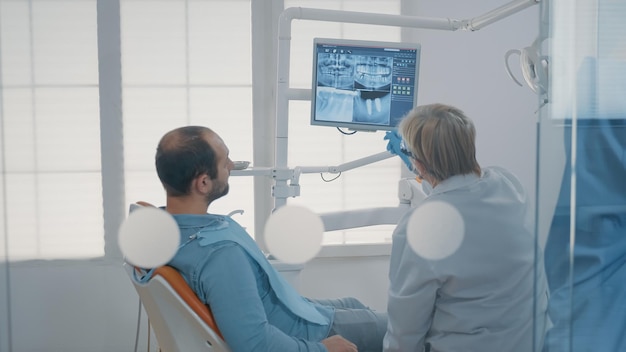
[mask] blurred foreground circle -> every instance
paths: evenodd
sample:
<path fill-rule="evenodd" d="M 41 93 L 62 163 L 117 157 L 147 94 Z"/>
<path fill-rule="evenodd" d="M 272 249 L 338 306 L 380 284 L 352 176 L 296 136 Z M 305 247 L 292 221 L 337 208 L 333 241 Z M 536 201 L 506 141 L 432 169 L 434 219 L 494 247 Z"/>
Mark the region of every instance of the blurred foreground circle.
<path fill-rule="evenodd" d="M 290 205 L 279 208 L 271 214 L 266 223 L 264 232 L 266 242 L 269 252 L 279 260 L 289 264 L 303 264 L 315 257 L 321 248 L 324 226 L 320 216 L 305 207 L 299 206 L 288 206 Z"/>
<path fill-rule="evenodd" d="M 407 240 L 411 248 L 419 255 L 427 259 L 434 260 L 444 259 L 457 251 L 463 241 L 465 228 L 463 218 L 456 208 L 447 203 L 439 201 L 432 201 L 419 206 L 410 217 L 407 226 Z"/>
<path fill-rule="evenodd" d="M 172 216 L 164 210 L 153 207 L 141 207 L 131 212 L 120 227 L 118 234 L 118 241 L 121 251 L 127 262 L 135 266 L 143 268 L 152 268 L 164 265 L 172 259 L 178 250 L 180 242 L 180 231 L 176 222 Z"/>

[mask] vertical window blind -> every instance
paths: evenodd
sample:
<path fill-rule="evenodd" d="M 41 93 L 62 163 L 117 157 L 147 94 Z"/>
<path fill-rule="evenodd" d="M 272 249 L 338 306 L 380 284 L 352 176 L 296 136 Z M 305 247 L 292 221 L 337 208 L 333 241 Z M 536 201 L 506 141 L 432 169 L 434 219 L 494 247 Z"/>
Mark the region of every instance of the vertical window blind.
<path fill-rule="evenodd" d="M 96 1 L 31 1 L 3 0 L 0 4 L 0 50 L 1 136 L 3 209 L 7 251 L 9 260 L 98 257 L 104 254 L 100 152 Z"/>

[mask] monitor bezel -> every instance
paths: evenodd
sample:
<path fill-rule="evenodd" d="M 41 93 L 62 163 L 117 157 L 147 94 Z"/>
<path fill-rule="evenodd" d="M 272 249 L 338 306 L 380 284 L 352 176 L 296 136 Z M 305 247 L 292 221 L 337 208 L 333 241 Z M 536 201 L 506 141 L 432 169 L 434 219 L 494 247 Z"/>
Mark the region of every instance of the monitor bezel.
<path fill-rule="evenodd" d="M 313 45 L 312 80 L 310 119 L 310 124 L 314 126 L 320 126 L 344 128 L 353 131 L 368 131 L 373 132 L 381 130 L 386 131 L 395 129 L 397 125 L 387 124 L 389 125 L 372 124 L 361 122 L 335 121 L 320 120 L 316 119 L 316 106 L 318 82 L 317 78 L 318 58 L 318 53 L 317 49 L 318 45 L 329 45 L 361 47 L 370 47 L 411 50 L 415 50 L 416 54 L 415 73 L 415 78 L 412 83 L 413 97 L 412 108 L 416 107 L 419 83 L 419 76 L 421 56 L 421 44 L 410 42 L 399 42 L 364 40 L 329 38 L 313 38 Z"/>

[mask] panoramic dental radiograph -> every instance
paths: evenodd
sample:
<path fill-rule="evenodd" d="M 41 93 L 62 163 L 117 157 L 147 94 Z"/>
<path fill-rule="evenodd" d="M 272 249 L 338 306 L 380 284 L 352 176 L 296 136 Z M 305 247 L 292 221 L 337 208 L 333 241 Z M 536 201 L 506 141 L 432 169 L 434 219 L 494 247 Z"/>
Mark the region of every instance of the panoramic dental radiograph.
<path fill-rule="evenodd" d="M 317 112 L 319 117 L 324 120 L 364 122 L 374 124 L 388 124 L 390 113 L 390 94 L 392 78 L 392 67 L 393 59 L 389 57 L 354 55 L 348 52 L 338 53 L 322 53 L 318 59 L 317 94 Z"/>

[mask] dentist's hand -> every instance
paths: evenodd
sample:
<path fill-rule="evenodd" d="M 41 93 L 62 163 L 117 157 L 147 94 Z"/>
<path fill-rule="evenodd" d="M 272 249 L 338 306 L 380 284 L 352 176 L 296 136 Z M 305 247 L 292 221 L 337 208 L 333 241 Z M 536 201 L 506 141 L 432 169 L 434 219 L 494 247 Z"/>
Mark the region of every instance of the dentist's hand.
<path fill-rule="evenodd" d="M 413 166 L 409 157 L 402 152 L 400 146 L 402 139 L 398 133 L 396 129 L 391 131 L 387 131 L 385 135 L 384 140 L 388 140 L 387 149 L 390 153 L 394 154 L 399 156 L 405 164 L 409 170 L 413 171 Z"/>

